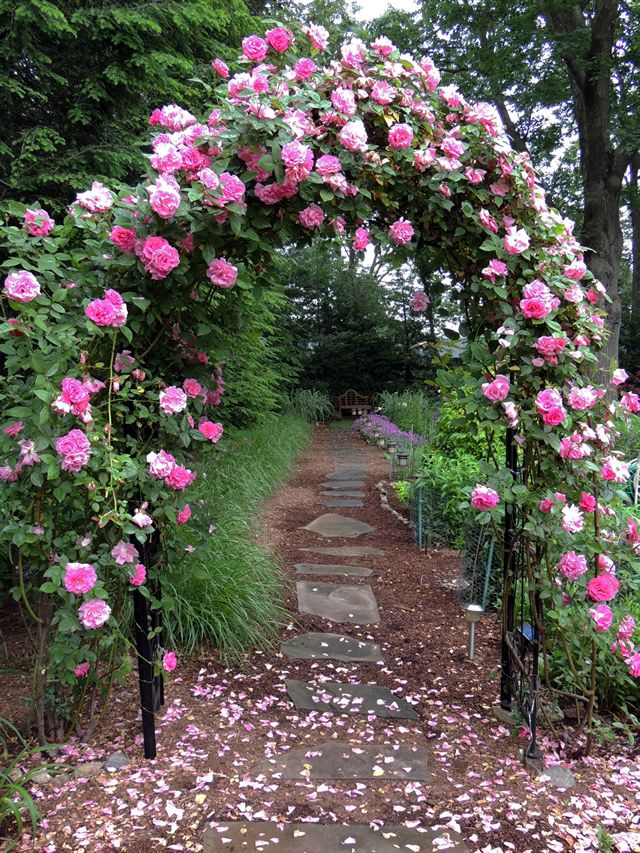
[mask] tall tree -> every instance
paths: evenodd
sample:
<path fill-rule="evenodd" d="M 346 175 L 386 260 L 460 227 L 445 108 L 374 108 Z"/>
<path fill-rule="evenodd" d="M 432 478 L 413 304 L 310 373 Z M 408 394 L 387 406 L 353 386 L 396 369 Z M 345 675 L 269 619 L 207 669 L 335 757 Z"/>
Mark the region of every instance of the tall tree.
<path fill-rule="evenodd" d="M 140 134 L 153 108 L 176 101 L 192 109 L 201 109 L 207 90 L 193 78 L 205 80 L 213 72 L 209 63 L 217 55 L 236 58 L 241 40 L 256 25 L 242 0 L 57 0 L 0 0 L 0 196 L 62 207 L 79 191 L 102 177 L 125 181 L 135 180 L 144 164 Z"/>
<path fill-rule="evenodd" d="M 461 81 L 464 91 L 495 104 L 515 149 L 530 151 L 537 166 L 562 151 L 574 130 L 578 138 L 582 195 L 581 240 L 592 249 L 584 258 L 592 272 L 603 282 L 612 301 L 608 309 L 609 342 L 603 358 L 617 358 L 621 313 L 618 284 L 623 245 L 621 222 L 622 189 L 630 165 L 638 156 L 639 129 L 635 107 L 638 85 L 636 64 L 638 17 L 638 4 L 611 0 L 521 0 L 512 3 L 505 0 L 426 0 L 422 3 L 424 42 L 445 74 Z M 562 195 L 551 186 L 553 203 L 563 210 Z"/>

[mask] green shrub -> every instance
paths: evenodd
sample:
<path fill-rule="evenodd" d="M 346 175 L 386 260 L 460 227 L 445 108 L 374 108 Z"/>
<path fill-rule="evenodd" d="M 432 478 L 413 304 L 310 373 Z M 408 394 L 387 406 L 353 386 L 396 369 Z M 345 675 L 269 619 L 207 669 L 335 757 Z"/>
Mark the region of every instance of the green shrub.
<path fill-rule="evenodd" d="M 422 467 L 419 471 L 417 485 L 423 487 L 424 501 L 430 504 L 428 512 L 436 514 L 433 519 L 446 534 L 447 541 L 461 548 L 464 529 L 470 518 L 469 510 L 460 510 L 460 504 L 465 499 L 464 488 L 475 485 L 482 477 L 479 461 L 474 455 L 461 453 L 453 455 L 430 449 L 425 455 Z"/>
<path fill-rule="evenodd" d="M 332 400 L 328 394 L 317 390 L 297 389 L 288 395 L 287 402 L 284 407 L 286 413 L 301 415 L 309 422 L 322 421 L 334 417 L 335 412 Z"/>
<path fill-rule="evenodd" d="M 203 499 L 213 510 L 215 528 L 212 532 L 206 558 L 195 569 L 189 565 L 189 554 L 185 555 L 186 573 L 179 564 L 171 566 L 171 573 L 163 586 L 163 598 L 172 600 L 172 617 L 166 627 L 166 642 L 190 653 L 206 644 L 214 644 L 225 656 L 240 656 L 245 649 L 270 641 L 286 614 L 282 606 L 286 583 L 277 555 L 260 541 L 259 513 L 261 507 L 288 474 L 295 459 L 308 440 L 309 426 L 299 414 L 268 418 L 246 432 L 234 430 L 225 435 L 227 452 L 207 472 L 207 478 L 200 483 L 196 499 Z M 180 545 L 189 546 L 187 533 Z"/>

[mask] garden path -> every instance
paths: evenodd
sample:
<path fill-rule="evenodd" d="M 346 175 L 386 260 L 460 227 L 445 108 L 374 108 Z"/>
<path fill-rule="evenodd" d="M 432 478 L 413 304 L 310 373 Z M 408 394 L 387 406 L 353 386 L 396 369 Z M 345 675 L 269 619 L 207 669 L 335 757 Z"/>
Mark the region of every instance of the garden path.
<path fill-rule="evenodd" d="M 180 663 L 167 686 L 165 708 L 157 716 L 158 759 L 143 759 L 138 687 L 134 674 L 125 688 L 118 688 L 104 722 L 90 746 L 71 746 L 66 757 L 78 767 L 70 779 L 32 788 L 46 821 L 34 848 L 45 853 L 157 853 L 160 849 L 202 853 L 206 837 L 209 849 L 313 851 L 389 850 L 468 850 L 472 853 L 572 853 L 602 849 L 596 834 L 604 827 L 617 853 L 640 850 L 640 761 L 623 737 L 597 747 L 591 758 L 572 760 L 558 753 L 550 732 L 541 731 L 540 743 L 549 765 L 567 764 L 577 784 L 569 791 L 529 774 L 521 765 L 517 727 L 511 730 L 492 716 L 499 688 L 500 631 L 496 619 L 486 615 L 477 627 L 475 662 L 467 661 L 467 625 L 450 589 L 461 568 L 457 553 L 447 551 L 424 553 L 413 544 L 408 528 L 389 508 L 402 512 L 389 488 L 389 506 L 380 501 L 379 481 L 389 482 L 388 465 L 380 450 L 366 445 L 358 434 L 321 427 L 286 485 L 266 505 L 262 521 L 265 545 L 276 548 L 291 579 L 286 600 L 292 617 L 281 629 L 282 646 L 250 653 L 242 666 L 226 666 L 215 653 Z M 367 472 L 357 488 L 365 507 L 342 507 L 339 513 L 376 529 L 353 538 L 337 539 L 306 528 L 328 509 L 322 505 L 329 473 L 347 466 Z M 332 583 L 339 587 L 371 588 L 380 621 L 342 622 L 300 611 L 296 585 L 303 580 L 313 588 Z M 364 687 L 385 688 L 419 716 L 419 720 L 346 713 L 339 702 L 361 697 Z M 295 708 L 288 690 L 305 700 L 304 683 L 315 685 L 325 708 Z M 117 749 L 127 755 L 128 765 L 106 772 L 103 761 Z M 308 573 L 322 564 L 324 575 Z M 320 653 L 312 650 L 320 633 Z M 32 850 L 32 838 L 20 850 Z"/>

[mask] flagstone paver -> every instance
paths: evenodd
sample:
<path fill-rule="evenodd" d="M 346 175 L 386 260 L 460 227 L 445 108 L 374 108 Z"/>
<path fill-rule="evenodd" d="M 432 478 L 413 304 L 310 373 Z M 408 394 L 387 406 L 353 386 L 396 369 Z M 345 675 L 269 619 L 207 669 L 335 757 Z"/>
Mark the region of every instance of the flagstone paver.
<path fill-rule="evenodd" d="M 342 499 L 338 499 L 329 501 L 319 502 L 322 505 L 328 507 L 365 507 L 362 501 L 354 499 L 340 498 Z"/>
<path fill-rule="evenodd" d="M 370 556 L 383 556 L 385 552 L 375 548 L 367 546 L 319 546 L 317 547 L 307 547 L 301 548 L 298 550 L 329 556 L 353 557 Z"/>
<path fill-rule="evenodd" d="M 321 564 L 299 563 L 295 565 L 296 574 L 310 574 L 335 575 L 361 577 L 366 577 L 371 575 L 373 570 L 365 567 L 333 564 Z"/>
<path fill-rule="evenodd" d="M 415 710 L 404 700 L 392 693 L 389 688 L 374 685 L 356 684 L 346 684 L 335 682 L 324 682 L 317 684 L 285 678 L 285 684 L 290 697 L 297 710 L 314 710 L 350 714 L 372 714 L 379 717 L 401 719 L 421 719 Z"/>
<path fill-rule="evenodd" d="M 351 488 L 356 489 L 361 489 L 366 488 L 366 482 L 361 480 L 343 480 L 337 481 L 330 482 L 324 482 L 319 485 L 323 489 L 342 489 L 342 490 Z"/>
<path fill-rule="evenodd" d="M 298 636 L 281 643 L 280 649 L 282 653 L 293 659 L 304 660 L 328 659 L 342 661 L 364 661 L 373 662 L 384 661 L 378 644 L 359 640 L 355 638 L 331 633 L 319 633 L 315 632 Z"/>
<path fill-rule="evenodd" d="M 367 472 L 361 469 L 355 468 L 340 468 L 331 473 L 325 475 L 327 479 L 334 480 L 352 480 L 366 478 Z"/>
<path fill-rule="evenodd" d="M 297 529 L 308 530 L 326 538 L 354 538 L 367 533 L 371 533 L 375 532 L 377 528 L 356 519 L 334 513 L 327 513 L 320 516 L 308 524 Z"/>
<path fill-rule="evenodd" d="M 458 834 L 447 828 L 435 829 L 420 827 L 413 829 L 401 826 L 384 826 L 372 828 L 368 825 L 323 825 L 306 823 L 242 822 L 213 823 L 205 829 L 203 853 L 239 853 L 243 851 L 277 851 L 281 853 L 396 853 L 400 850 L 415 853 L 432 853 L 437 850 L 445 850 L 449 853 L 469 853 L 469 849 Z"/>
<path fill-rule="evenodd" d="M 369 585 L 353 585 L 325 583 L 309 581 L 297 581 L 296 586 L 298 598 L 298 608 L 300 612 L 319 616 L 334 622 L 348 622 L 356 624 L 376 624 L 380 621 L 380 617 L 372 589 Z"/>
<path fill-rule="evenodd" d="M 298 779 L 306 777 L 312 780 L 335 779 L 357 779 L 390 778 L 402 780 L 429 781 L 430 777 L 427 767 L 427 755 L 424 748 L 410 745 L 368 744 L 355 745 L 331 741 L 291 750 L 279 756 L 261 760 L 250 767 L 250 774 L 254 776 L 263 773 L 284 779 Z"/>

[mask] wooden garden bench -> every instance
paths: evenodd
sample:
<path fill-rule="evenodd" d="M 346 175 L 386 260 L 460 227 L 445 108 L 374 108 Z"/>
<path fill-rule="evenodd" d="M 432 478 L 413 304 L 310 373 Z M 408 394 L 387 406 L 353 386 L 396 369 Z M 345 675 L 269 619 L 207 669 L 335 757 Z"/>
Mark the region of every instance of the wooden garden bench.
<path fill-rule="evenodd" d="M 365 409 L 372 409 L 375 405 L 375 397 L 362 395 L 353 389 L 349 389 L 341 395 L 333 398 L 334 409 L 341 414 L 346 410 L 348 414 L 352 414 L 352 410 Z"/>

